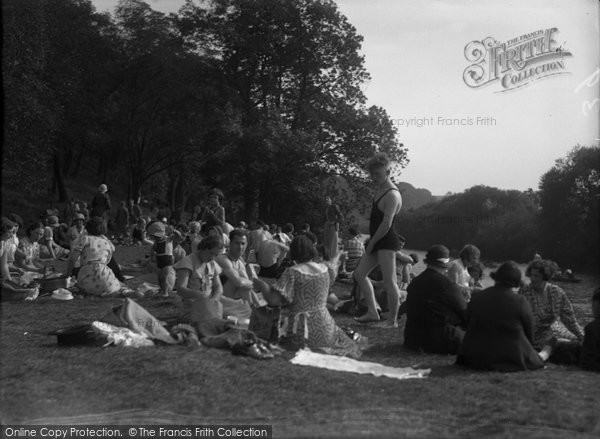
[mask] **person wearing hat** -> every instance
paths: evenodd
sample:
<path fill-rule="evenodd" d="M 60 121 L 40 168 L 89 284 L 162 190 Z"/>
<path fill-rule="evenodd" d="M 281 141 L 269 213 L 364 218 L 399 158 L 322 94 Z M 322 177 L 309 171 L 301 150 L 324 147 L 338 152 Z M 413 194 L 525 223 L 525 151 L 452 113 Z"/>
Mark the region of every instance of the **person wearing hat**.
<path fill-rule="evenodd" d="M 156 268 L 160 289 L 164 297 L 169 297 L 173 290 L 176 279 L 176 273 L 174 268 L 173 243 L 173 234 L 167 235 L 167 226 L 161 221 L 156 221 L 148 225 L 147 230 L 147 234 L 150 240 L 154 242 L 152 249 L 152 257 L 151 261 L 156 264 Z"/>
<path fill-rule="evenodd" d="M 533 346 L 533 316 L 530 306 L 525 298 L 516 294 L 514 290 L 519 288 L 522 274 L 519 268 L 512 260 L 502 264 L 491 276 L 495 285 L 473 295 L 467 309 L 468 326 L 457 357 L 457 363 L 473 369 L 512 372 L 538 369 L 544 367 L 544 362 Z"/>
<path fill-rule="evenodd" d="M 404 331 L 404 346 L 413 350 L 442 354 L 456 354 L 464 336 L 464 328 L 466 324 L 466 312 L 467 304 L 460 291 L 459 287 L 445 276 L 449 261 L 449 251 L 444 245 L 433 245 L 428 251 L 424 260 L 427 268 L 409 284 L 407 289 L 406 308 L 407 318 Z"/>
<path fill-rule="evenodd" d="M 73 242 L 81 236 L 87 234 L 85 227 L 85 216 L 81 213 L 75 213 L 73 220 L 73 225 L 68 229 L 67 234 L 67 239 L 72 247 Z"/>
<path fill-rule="evenodd" d="M 106 223 L 108 219 L 108 216 L 112 208 L 110 198 L 111 197 L 107 194 L 108 190 L 106 184 L 101 184 L 98 189 L 98 192 L 94 196 L 91 203 L 91 210 L 90 215 L 93 217 L 102 217 Z"/>

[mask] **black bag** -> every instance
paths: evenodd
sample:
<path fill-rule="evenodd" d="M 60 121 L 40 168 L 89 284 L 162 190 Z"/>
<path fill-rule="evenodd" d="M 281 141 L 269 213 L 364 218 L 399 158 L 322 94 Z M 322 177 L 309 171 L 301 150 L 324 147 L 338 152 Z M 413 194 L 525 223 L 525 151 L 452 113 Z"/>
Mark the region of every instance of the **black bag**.
<path fill-rule="evenodd" d="M 93 329 L 91 324 L 82 324 L 56 330 L 47 334 L 57 336 L 57 341 L 59 345 L 68 346 L 83 345 L 102 346 L 107 343 L 108 340 L 106 336 L 99 333 Z"/>
<path fill-rule="evenodd" d="M 252 309 L 248 330 L 254 332 L 256 336 L 264 340 L 276 343 L 279 338 L 279 329 L 281 314 L 281 308 L 277 307 L 264 306 L 262 307 L 256 307 Z"/>

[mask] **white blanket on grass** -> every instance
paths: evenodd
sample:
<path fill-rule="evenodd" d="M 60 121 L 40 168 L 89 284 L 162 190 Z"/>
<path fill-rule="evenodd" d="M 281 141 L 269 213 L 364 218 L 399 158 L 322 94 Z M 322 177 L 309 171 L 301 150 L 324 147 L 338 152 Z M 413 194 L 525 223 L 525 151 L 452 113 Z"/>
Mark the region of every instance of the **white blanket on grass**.
<path fill-rule="evenodd" d="M 360 361 L 345 357 L 317 353 L 304 349 L 297 352 L 296 356 L 291 361 L 292 364 L 317 367 L 332 370 L 362 374 L 371 374 L 375 376 L 385 376 L 390 378 L 399 379 L 426 378 L 432 369 L 413 369 L 412 367 L 398 368 L 386 366 L 378 363 Z"/>

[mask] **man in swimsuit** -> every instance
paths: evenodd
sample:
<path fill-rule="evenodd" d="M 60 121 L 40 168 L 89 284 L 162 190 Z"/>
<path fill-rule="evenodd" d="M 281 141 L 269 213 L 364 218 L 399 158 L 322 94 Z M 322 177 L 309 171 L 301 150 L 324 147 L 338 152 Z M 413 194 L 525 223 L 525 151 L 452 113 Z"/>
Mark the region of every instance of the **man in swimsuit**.
<path fill-rule="evenodd" d="M 357 322 L 366 323 L 380 321 L 372 283 L 367 278 L 368 274 L 379 265 L 382 273 L 384 287 L 388 295 L 389 315 L 389 327 L 397 327 L 397 316 L 399 305 L 400 291 L 397 284 L 396 269 L 396 253 L 401 247 L 400 239 L 392 226 L 394 218 L 400 211 L 402 204 L 402 199 L 399 191 L 390 178 L 390 161 L 386 154 L 378 153 L 367 162 L 367 169 L 376 186 L 376 191 L 370 218 L 370 239 L 363 255 L 354 273 L 354 277 L 367 302 L 368 310 L 363 316 L 356 318 Z"/>

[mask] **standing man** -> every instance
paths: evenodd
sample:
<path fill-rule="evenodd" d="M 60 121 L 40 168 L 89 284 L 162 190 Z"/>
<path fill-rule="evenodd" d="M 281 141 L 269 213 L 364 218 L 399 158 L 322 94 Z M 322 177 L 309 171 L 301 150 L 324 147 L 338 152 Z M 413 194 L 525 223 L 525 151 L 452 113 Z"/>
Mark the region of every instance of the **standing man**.
<path fill-rule="evenodd" d="M 377 153 L 367 162 L 367 169 L 375 185 L 375 197 L 372 205 L 369 228 L 370 232 L 370 240 L 354 274 L 359 287 L 365 296 L 368 308 L 367 313 L 362 316 L 355 318 L 358 322 L 365 323 L 380 321 L 373 286 L 367 277 L 372 270 L 379 266 L 382 273 L 384 287 L 388 296 L 389 314 L 389 327 L 397 327 L 397 316 L 399 305 L 400 291 L 397 284 L 396 271 L 396 253 L 401 247 L 400 238 L 392 227 L 395 216 L 399 214 L 402 204 L 402 199 L 399 190 L 390 179 L 390 161 L 385 153 Z"/>
<path fill-rule="evenodd" d="M 325 259 L 330 260 L 338 253 L 338 239 L 339 225 L 343 218 L 341 213 L 337 204 L 333 204 L 330 197 L 325 197 L 326 206 L 325 213 L 324 236 L 324 253 Z"/>
<path fill-rule="evenodd" d="M 107 193 L 108 189 L 106 184 L 101 184 L 98 189 L 98 193 L 94 196 L 91 205 L 91 211 L 90 213 L 92 217 L 102 217 L 104 221 L 104 225 L 107 226 L 108 217 L 112 208 L 109 195 Z"/>

